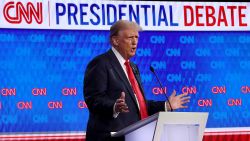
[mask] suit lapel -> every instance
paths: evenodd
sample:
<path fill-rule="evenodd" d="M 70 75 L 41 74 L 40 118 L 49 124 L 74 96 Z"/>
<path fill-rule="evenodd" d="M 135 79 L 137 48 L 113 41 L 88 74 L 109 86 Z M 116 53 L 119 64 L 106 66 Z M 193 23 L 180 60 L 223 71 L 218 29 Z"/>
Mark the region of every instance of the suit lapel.
<path fill-rule="evenodd" d="M 129 91 L 129 94 L 132 98 L 136 105 L 137 105 L 137 104 L 132 88 L 130 84 L 124 71 L 115 55 L 112 51 L 113 50 L 109 50 L 107 54 L 109 59 L 109 61 L 112 66 L 114 70 L 118 75 L 125 85 L 127 90 Z"/>

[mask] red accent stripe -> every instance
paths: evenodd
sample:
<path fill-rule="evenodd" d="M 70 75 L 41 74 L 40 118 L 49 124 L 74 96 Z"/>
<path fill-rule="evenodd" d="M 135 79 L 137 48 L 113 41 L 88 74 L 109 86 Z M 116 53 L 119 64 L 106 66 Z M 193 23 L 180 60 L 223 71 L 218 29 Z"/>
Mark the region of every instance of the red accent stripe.
<path fill-rule="evenodd" d="M 243 135 L 237 134 L 239 135 L 212 135 L 206 136 L 206 134 L 203 138 L 203 141 L 250 141 L 250 135 Z"/>
<path fill-rule="evenodd" d="M 21 141 L 33 141 L 37 140 L 56 141 L 85 141 L 85 135 L 51 135 L 47 135 L 37 136 L 39 135 L 31 136 L 32 135 L 26 136 L 17 136 L 19 135 L 13 136 L 15 135 L 7 136 L 9 135 L 1 136 L 0 134 L 0 141 Z M 204 141 L 250 141 L 250 135 L 248 134 L 239 134 L 235 135 L 235 134 L 233 135 L 204 135 L 203 140 Z M 240 132 L 245 132 L 243 131 L 228 131 L 227 133 L 233 132 L 231 133 Z M 215 133 L 223 133 L 221 132 L 212 132 Z"/>
<path fill-rule="evenodd" d="M 0 141 L 39 141 L 37 140 L 42 141 L 85 141 L 85 139 L 7 139 L 9 140 L 4 139 L 0 139 Z"/>
<path fill-rule="evenodd" d="M 204 132 L 207 133 L 235 133 L 240 132 L 238 133 L 243 132 L 249 132 L 250 134 L 250 131 L 220 131 L 222 132 L 218 131 L 216 132 Z"/>
<path fill-rule="evenodd" d="M 69 135 L 58 135 L 54 136 L 56 135 L 47 136 L 43 135 L 45 136 L 20 136 L 16 135 L 18 136 L 1 136 L 0 135 L 1 139 L 7 138 L 5 139 L 12 138 L 68 138 L 66 137 L 71 138 L 79 138 L 77 137 L 85 138 L 85 135 L 71 135 L 73 136 Z"/>

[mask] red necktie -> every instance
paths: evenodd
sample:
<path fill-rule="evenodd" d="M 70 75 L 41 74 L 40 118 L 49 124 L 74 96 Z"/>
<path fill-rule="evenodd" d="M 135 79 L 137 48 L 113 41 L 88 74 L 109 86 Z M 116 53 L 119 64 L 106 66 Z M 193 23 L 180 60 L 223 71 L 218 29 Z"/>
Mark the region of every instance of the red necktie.
<path fill-rule="evenodd" d="M 137 98 L 139 104 L 140 110 L 141 119 L 143 119 L 147 117 L 148 117 L 147 109 L 146 106 L 145 99 L 144 99 L 138 84 L 133 73 L 132 69 L 128 60 L 125 63 L 126 69 L 128 76 L 130 82 L 134 92 Z"/>

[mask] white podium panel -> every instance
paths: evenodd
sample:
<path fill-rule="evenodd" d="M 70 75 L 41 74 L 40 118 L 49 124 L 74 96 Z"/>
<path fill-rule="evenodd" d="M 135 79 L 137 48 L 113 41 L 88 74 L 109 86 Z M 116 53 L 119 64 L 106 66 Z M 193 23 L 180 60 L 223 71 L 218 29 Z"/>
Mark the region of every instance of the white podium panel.
<path fill-rule="evenodd" d="M 172 124 L 165 124 L 163 128 L 163 134 L 161 136 L 161 140 L 159 141 L 198 141 L 199 124 L 194 125 Z"/>
<path fill-rule="evenodd" d="M 125 140 L 128 141 L 202 141 L 204 131 L 208 116 L 208 113 L 194 112 L 160 112 L 158 113 L 138 122 L 123 129 L 118 132 L 114 133 L 110 136 L 115 137 L 125 136 Z"/>
<path fill-rule="evenodd" d="M 202 141 L 203 135 L 204 129 L 205 131 L 205 126 L 207 121 L 208 115 L 208 113 L 190 112 L 160 112 L 158 118 L 157 125 L 155 131 L 155 135 L 153 141 L 161 141 L 162 134 L 164 134 L 166 136 L 163 131 L 164 131 L 164 125 L 172 124 L 177 125 L 187 126 L 194 125 L 199 125 L 198 128 L 197 135 L 198 136 L 194 137 L 199 139 L 196 141 Z M 182 136 L 182 132 L 178 132 L 180 136 Z M 184 132 L 183 134 L 185 134 Z"/>

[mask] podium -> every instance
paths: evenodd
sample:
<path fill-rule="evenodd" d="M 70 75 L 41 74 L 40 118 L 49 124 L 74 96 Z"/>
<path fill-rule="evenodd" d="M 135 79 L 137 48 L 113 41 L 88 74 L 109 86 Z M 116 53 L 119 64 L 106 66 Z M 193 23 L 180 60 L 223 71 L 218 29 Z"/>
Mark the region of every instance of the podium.
<path fill-rule="evenodd" d="M 111 134 L 112 137 L 116 137 L 125 136 L 125 140 L 128 141 L 202 141 L 204 131 L 208 116 L 208 113 L 200 112 L 160 112 L 158 113 L 153 115 L 147 118 L 129 126 L 117 132 Z"/>

